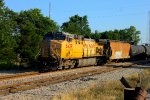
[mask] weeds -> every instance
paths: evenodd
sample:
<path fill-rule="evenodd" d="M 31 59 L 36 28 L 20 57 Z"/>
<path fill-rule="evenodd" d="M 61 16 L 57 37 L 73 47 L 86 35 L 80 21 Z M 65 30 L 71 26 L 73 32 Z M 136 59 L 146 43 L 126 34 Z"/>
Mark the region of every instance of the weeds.
<path fill-rule="evenodd" d="M 74 89 L 71 93 L 62 95 L 61 98 L 56 96 L 55 98 L 54 96 L 54 100 L 122 100 L 123 98 L 123 85 L 122 87 L 121 83 L 115 81 L 114 83 L 114 81 L 112 82 L 101 85 L 93 85 L 87 89 L 82 89 L 81 91 L 75 90 Z"/>
<path fill-rule="evenodd" d="M 71 91 L 68 93 L 62 94 L 64 95 L 55 96 L 53 100 L 123 100 L 124 98 L 124 94 L 123 96 L 124 92 L 123 94 L 124 87 L 121 83 L 120 81 L 111 81 L 113 82 L 108 82 L 104 84 L 94 84 L 88 88 L 84 89 L 76 90 Z M 135 87 L 139 85 L 139 86 L 144 88 L 146 89 L 150 89 L 150 69 L 144 69 L 146 70 L 142 71 L 142 74 L 135 74 L 131 76 L 126 78 L 132 87 Z"/>

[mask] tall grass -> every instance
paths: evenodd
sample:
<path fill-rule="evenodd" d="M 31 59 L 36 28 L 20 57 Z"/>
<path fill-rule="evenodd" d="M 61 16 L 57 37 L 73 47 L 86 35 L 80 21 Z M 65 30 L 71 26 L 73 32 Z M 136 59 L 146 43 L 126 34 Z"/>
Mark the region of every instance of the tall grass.
<path fill-rule="evenodd" d="M 150 89 L 150 69 L 143 69 L 145 70 L 140 73 L 136 74 L 135 74 L 127 78 L 128 81 L 131 86 L 135 88 L 136 87 L 140 87 L 147 90 Z"/>
<path fill-rule="evenodd" d="M 123 100 L 124 98 L 124 91 L 123 91 L 125 87 L 122 85 L 120 81 L 111 81 L 113 82 L 108 82 L 104 84 L 94 84 L 89 87 L 85 89 L 75 90 L 75 89 L 71 91 L 70 91 L 67 93 L 57 96 L 54 97 L 53 100 Z M 142 87 L 146 89 L 150 89 L 150 69 L 146 69 L 140 74 L 136 74 L 138 73 L 131 75 L 133 76 L 126 77 L 126 78 L 131 86 L 134 87 L 138 86 L 138 84 L 141 88 Z M 140 76 L 142 80 L 141 81 L 143 82 L 140 82 Z M 140 83 L 142 84 L 139 84 Z"/>
<path fill-rule="evenodd" d="M 122 100 L 123 98 L 123 87 L 119 82 L 113 81 L 114 82 L 110 82 L 102 85 L 93 85 L 90 87 L 86 89 L 81 89 L 80 91 L 78 90 L 74 90 L 71 92 L 58 96 L 56 96 L 52 99 L 55 100 Z"/>

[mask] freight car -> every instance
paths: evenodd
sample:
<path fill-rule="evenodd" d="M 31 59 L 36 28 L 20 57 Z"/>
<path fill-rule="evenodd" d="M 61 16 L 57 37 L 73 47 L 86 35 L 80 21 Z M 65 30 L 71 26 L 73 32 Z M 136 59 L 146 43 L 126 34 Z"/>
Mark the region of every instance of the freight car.
<path fill-rule="evenodd" d="M 131 48 L 130 55 L 132 59 L 145 59 L 146 57 L 146 50 L 144 45 L 136 45 L 138 46 L 134 45 L 131 45 Z"/>
<path fill-rule="evenodd" d="M 101 43 L 105 43 L 104 44 L 105 49 L 104 47 L 104 53 L 107 59 L 107 61 L 115 61 L 129 59 L 130 57 L 130 50 L 131 46 L 129 42 L 122 41 L 112 40 L 107 40 L 101 39 L 98 41 L 104 41 Z"/>
<path fill-rule="evenodd" d="M 117 41 L 113 40 L 99 39 L 100 40 L 88 39 L 84 38 L 83 36 L 75 35 L 63 32 L 58 32 L 54 33 L 48 33 L 44 38 L 44 39 L 41 44 L 41 52 L 39 58 L 40 65 L 40 70 L 48 70 L 67 69 L 77 67 L 95 65 L 99 65 L 104 64 L 108 61 L 116 60 L 132 59 L 138 58 L 145 59 L 146 57 L 150 57 L 150 46 L 138 45 L 139 46 L 132 45 L 128 42 Z"/>
<path fill-rule="evenodd" d="M 108 45 L 110 49 L 111 54 L 110 55 L 109 59 L 110 61 L 115 60 L 120 60 L 121 58 L 121 60 L 125 59 L 129 59 L 130 57 L 130 43 L 124 41 L 120 41 L 110 40 L 108 42 L 109 45 Z"/>
<path fill-rule="evenodd" d="M 150 57 L 150 46 L 146 45 L 131 45 L 130 56 L 130 58 L 135 60 L 136 59 L 137 60 L 142 59 L 146 59 Z"/>

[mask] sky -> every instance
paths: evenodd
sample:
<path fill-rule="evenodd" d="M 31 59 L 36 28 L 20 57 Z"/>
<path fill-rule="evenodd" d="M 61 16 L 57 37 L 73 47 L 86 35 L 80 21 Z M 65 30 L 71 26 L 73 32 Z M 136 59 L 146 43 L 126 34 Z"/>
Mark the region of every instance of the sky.
<path fill-rule="evenodd" d="M 91 0 L 93 1 L 87 0 L 4 0 L 6 6 L 11 9 L 17 12 L 19 12 L 22 10 L 27 10 L 37 8 L 39 8 L 44 16 L 49 16 L 49 3 L 51 6 L 50 15 L 52 20 L 54 20 L 57 24 L 61 26 L 63 22 L 69 21 L 69 17 L 73 16 L 77 14 L 80 16 L 84 16 L 85 15 L 88 17 L 89 25 L 93 33 L 96 29 L 97 30 L 101 32 L 108 30 L 121 29 L 129 28 L 130 26 L 134 26 L 139 30 L 141 31 L 141 36 L 140 34 L 141 39 L 140 43 L 144 43 L 149 42 L 149 24 L 150 14 L 147 12 L 150 12 L 150 0 Z"/>

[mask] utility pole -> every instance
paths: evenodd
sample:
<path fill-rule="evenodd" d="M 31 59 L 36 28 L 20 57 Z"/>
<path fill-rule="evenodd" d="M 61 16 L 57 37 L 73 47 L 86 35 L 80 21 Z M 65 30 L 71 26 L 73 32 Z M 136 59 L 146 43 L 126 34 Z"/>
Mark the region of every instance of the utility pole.
<path fill-rule="evenodd" d="M 148 28 L 149 40 L 149 46 L 150 44 L 150 10 L 148 13 Z"/>
<path fill-rule="evenodd" d="M 49 2 L 49 18 L 51 18 L 51 2 Z"/>

